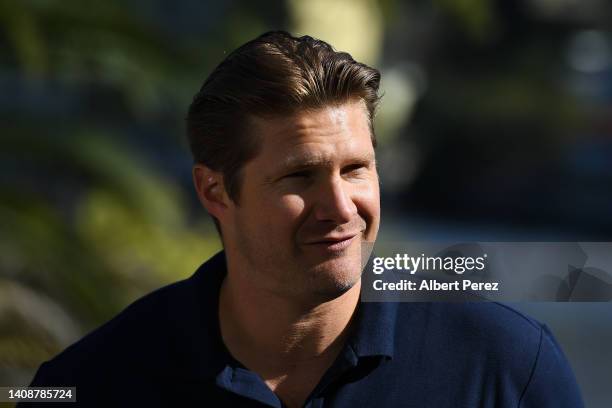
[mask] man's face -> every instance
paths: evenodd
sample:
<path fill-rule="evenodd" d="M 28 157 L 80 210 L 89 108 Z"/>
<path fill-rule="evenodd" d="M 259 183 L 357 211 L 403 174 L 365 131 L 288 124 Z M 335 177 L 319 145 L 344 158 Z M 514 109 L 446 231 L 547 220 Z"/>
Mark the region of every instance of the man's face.
<path fill-rule="evenodd" d="M 359 281 L 361 273 L 361 250 L 365 242 L 373 243 L 377 235 L 380 216 L 379 185 L 367 114 L 363 101 L 355 101 L 336 106 L 331 106 L 286 117 L 255 119 L 251 131 L 260 138 L 261 148 L 258 155 L 244 166 L 239 205 L 230 204 L 228 222 L 224 227 L 224 242 L 229 255 L 240 260 L 238 264 L 254 285 L 281 295 L 332 298 L 344 293 Z"/>

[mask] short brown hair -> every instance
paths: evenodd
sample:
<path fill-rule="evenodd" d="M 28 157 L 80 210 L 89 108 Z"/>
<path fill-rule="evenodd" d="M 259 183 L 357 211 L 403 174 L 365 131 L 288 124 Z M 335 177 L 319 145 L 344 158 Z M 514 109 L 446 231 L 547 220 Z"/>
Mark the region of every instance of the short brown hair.
<path fill-rule="evenodd" d="M 328 43 L 308 36 L 295 37 L 284 31 L 272 31 L 264 34 L 236 49 L 219 64 L 206 80 L 190 106 L 187 118 L 187 128 L 191 151 L 195 161 L 223 174 L 225 188 L 232 201 L 239 203 L 241 171 L 244 164 L 258 154 L 259 139 L 249 134 L 248 121 L 250 116 L 268 117 L 291 114 L 300 109 L 316 109 L 327 105 L 346 102 L 351 99 L 360 99 L 364 101 L 368 112 L 373 145 L 377 145 L 372 123 L 379 99 L 378 93 L 380 78 L 380 71 L 355 61 L 348 53 L 335 51 Z"/>

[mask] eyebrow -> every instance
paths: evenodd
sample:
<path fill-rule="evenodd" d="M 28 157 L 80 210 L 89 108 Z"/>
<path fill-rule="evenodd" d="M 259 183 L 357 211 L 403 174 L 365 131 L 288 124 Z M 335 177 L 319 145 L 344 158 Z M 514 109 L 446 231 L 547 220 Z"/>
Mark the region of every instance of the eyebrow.
<path fill-rule="evenodd" d="M 304 155 L 288 156 L 281 160 L 278 168 L 280 172 L 284 172 L 294 170 L 311 167 L 324 167 L 332 164 L 333 160 L 325 155 L 315 155 L 310 154 Z M 375 155 L 370 152 L 351 157 L 348 161 L 351 163 L 362 163 L 364 164 L 375 163 Z"/>

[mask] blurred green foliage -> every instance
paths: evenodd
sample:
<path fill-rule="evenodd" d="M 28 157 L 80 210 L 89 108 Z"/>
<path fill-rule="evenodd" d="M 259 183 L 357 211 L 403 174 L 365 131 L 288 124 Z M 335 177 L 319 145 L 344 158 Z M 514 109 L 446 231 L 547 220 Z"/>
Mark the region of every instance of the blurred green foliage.
<path fill-rule="evenodd" d="M 201 50 L 190 49 L 188 43 L 176 43 L 156 25 L 142 18 L 136 7 L 127 7 L 124 2 L 38 1 L 0 1 L 1 48 L 0 67 L 6 92 L 13 92 L 13 101 L 6 97 L 0 111 L 3 117 L 0 190 L 0 384 L 26 385 L 37 366 L 98 325 L 107 320 L 133 300 L 161 285 L 187 277 L 221 246 L 203 210 L 193 215 L 191 192 L 166 173 L 156 168 L 157 163 L 128 141 L 132 122 L 146 135 L 147 129 L 158 128 L 183 157 L 187 171 L 189 160 L 182 138 L 182 115 L 211 62 L 203 60 Z"/>

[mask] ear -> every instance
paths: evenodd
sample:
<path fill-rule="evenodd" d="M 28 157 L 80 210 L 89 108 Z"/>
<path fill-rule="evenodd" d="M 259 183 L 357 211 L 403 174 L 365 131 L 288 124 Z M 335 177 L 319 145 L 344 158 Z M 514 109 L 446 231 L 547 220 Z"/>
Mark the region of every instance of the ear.
<path fill-rule="evenodd" d="M 214 171 L 202 164 L 194 164 L 192 171 L 193 179 L 198 198 L 207 211 L 218 220 L 222 220 L 227 211 L 230 201 L 225 189 L 223 181 L 223 177 L 221 173 Z"/>

